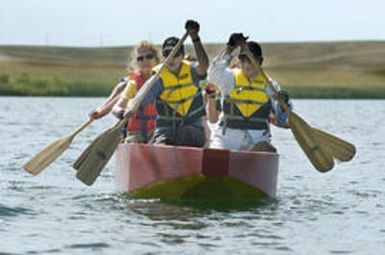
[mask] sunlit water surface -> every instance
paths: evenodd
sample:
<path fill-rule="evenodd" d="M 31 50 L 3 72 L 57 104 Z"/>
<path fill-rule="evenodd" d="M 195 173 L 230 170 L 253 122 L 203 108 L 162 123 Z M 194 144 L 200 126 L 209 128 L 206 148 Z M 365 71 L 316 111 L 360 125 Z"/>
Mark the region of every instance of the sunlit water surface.
<path fill-rule="evenodd" d="M 339 164 L 330 172 L 323 174 L 316 171 L 307 160 L 289 130 L 273 129 L 273 140 L 281 155 L 277 198 L 264 201 L 228 206 L 223 202 L 219 207 L 206 203 L 180 201 L 172 203 L 147 200 L 133 200 L 117 191 L 114 181 L 114 160 L 111 161 L 93 186 L 87 187 L 77 180 L 71 166 L 74 161 L 95 136 L 115 123 L 114 117 L 108 117 L 94 123 L 75 138 L 67 151 L 40 175 L 33 176 L 23 170 L 21 166 L 47 144 L 69 133 L 86 121 L 88 111 L 102 102 L 103 98 L 36 98 L 0 97 L 0 254 L 217 254 L 382 254 L 385 250 L 385 101 L 325 100 L 295 100 L 295 111 L 310 124 L 349 140 L 357 146 L 358 152 L 353 161 Z"/>

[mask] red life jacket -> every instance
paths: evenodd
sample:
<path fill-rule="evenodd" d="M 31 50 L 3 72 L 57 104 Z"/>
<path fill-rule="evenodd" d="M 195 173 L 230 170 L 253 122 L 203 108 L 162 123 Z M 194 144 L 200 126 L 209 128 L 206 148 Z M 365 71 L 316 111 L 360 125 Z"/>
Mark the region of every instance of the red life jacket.
<path fill-rule="evenodd" d="M 143 138 L 147 141 L 147 134 L 148 130 L 154 129 L 156 125 L 156 119 L 157 115 L 155 103 L 150 103 L 144 107 L 140 107 L 135 114 L 128 119 L 127 130 L 129 132 L 134 132 L 141 131 Z M 129 74 L 129 79 L 134 80 L 136 84 L 137 92 L 141 88 L 145 81 L 142 75 L 139 71 L 134 71 Z"/>

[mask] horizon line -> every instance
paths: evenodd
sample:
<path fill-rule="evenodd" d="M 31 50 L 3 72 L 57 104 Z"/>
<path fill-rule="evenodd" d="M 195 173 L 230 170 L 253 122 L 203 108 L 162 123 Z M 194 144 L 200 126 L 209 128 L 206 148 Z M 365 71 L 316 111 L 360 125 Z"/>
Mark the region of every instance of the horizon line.
<path fill-rule="evenodd" d="M 0 47 L 50 47 L 73 48 L 112 48 L 131 47 L 136 45 L 138 43 L 132 44 L 106 45 L 77 45 L 43 44 L 4 44 L 0 43 Z M 385 42 L 385 39 L 339 39 L 337 40 L 319 40 L 289 41 L 265 41 L 267 42 L 257 41 L 261 44 L 293 44 L 302 43 L 306 44 L 319 43 L 336 43 L 359 42 Z M 210 45 L 217 44 L 221 44 L 225 45 L 227 42 L 203 42 L 204 46 L 206 44 Z M 185 43 L 185 45 L 193 45 L 190 43 Z M 154 45 L 162 45 L 157 43 Z"/>

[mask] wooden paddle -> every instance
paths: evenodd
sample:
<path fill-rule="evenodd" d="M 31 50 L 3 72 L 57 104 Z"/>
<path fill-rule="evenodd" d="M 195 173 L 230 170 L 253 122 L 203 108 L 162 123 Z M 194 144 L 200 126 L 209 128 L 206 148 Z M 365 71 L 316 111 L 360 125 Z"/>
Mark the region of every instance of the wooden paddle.
<path fill-rule="evenodd" d="M 47 146 L 41 151 L 26 163 L 23 167 L 25 170 L 34 175 L 36 175 L 42 171 L 50 164 L 62 154 L 69 146 L 76 135 L 78 134 L 89 125 L 94 120 L 90 119 L 82 125 L 72 133 L 69 135 L 61 138 L 53 142 Z"/>
<path fill-rule="evenodd" d="M 126 114 L 124 118 L 115 125 L 98 136 L 86 149 L 76 161 L 73 167 L 78 170 L 76 177 L 86 185 L 92 185 L 100 174 L 101 171 L 105 166 L 111 157 L 120 139 L 120 130 L 125 124 L 129 114 Z M 187 31 L 175 46 L 169 55 L 165 60 L 158 72 L 149 79 L 151 79 L 132 100 L 129 105 L 128 113 L 136 111 L 142 101 L 154 85 L 158 80 L 162 71 L 171 61 L 179 50 L 188 35 Z"/>
<path fill-rule="evenodd" d="M 270 88 L 278 99 L 278 101 L 283 110 L 288 114 L 289 124 L 293 134 L 299 144 L 315 168 L 321 172 L 326 172 L 332 169 L 334 165 L 334 161 L 333 158 L 343 161 L 348 161 L 353 158 L 355 151 L 355 146 L 339 138 L 318 129 L 313 128 L 309 125 L 298 115 L 291 111 L 291 110 L 283 100 L 279 99 L 277 91 L 272 84 L 270 79 L 266 75 L 261 67 L 257 62 L 245 43 L 244 42 L 241 46 L 255 67 L 265 78 Z"/>
<path fill-rule="evenodd" d="M 80 166 L 87 157 L 90 151 L 91 151 L 91 147 L 89 146 L 88 146 L 77 159 L 73 164 L 73 168 L 76 170 L 79 169 Z M 98 138 L 101 134 L 100 135 L 93 140 L 98 139 Z"/>
<path fill-rule="evenodd" d="M 327 147 L 333 157 L 337 160 L 342 161 L 344 162 L 349 161 L 353 158 L 356 152 L 356 149 L 354 145 L 335 136 L 327 133 L 321 130 L 316 128 L 312 128 L 312 130 L 316 140 L 320 143 L 322 147 Z"/>

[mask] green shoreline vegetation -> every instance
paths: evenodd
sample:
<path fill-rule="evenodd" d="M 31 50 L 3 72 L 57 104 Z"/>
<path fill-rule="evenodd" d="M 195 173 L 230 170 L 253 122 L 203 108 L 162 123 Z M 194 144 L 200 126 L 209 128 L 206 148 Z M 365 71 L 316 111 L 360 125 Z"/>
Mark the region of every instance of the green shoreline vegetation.
<path fill-rule="evenodd" d="M 267 73 L 285 87 L 294 98 L 385 98 L 385 41 L 349 41 L 347 42 L 278 43 L 266 43 L 262 44 L 266 61 L 263 66 Z M 122 77 L 126 75 L 127 57 L 132 48 L 131 46 L 121 47 L 86 48 L 30 46 L 0 46 L 0 95 L 13 96 L 107 96 L 113 87 Z M 224 44 L 205 44 L 211 61 L 222 48 Z M 191 51 L 191 45 L 187 45 L 187 52 Z"/>

